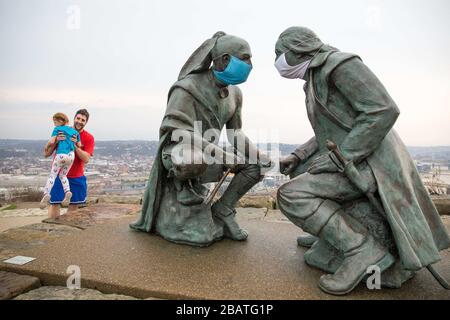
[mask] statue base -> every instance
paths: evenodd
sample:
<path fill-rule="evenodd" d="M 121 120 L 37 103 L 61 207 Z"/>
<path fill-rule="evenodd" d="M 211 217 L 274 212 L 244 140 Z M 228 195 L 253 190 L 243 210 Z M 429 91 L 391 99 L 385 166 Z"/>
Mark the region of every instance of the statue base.
<path fill-rule="evenodd" d="M 169 241 L 177 243 L 203 247 L 208 246 L 224 237 L 223 223 L 217 220 L 212 216 L 210 204 L 203 204 L 188 206 L 183 205 L 178 202 L 176 198 L 176 191 L 171 184 L 167 184 L 161 201 L 157 222 L 155 228 L 156 233 Z"/>

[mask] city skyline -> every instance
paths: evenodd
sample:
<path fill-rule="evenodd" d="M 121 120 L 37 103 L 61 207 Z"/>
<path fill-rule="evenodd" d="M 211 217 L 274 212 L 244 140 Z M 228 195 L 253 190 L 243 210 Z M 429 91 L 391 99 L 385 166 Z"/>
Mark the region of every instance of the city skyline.
<path fill-rule="evenodd" d="M 301 1 L 287 1 L 275 7 L 269 2 L 228 2 L 223 11 L 233 10 L 233 15 L 221 15 L 214 9 L 223 7 L 222 2 L 190 1 L 186 3 L 171 1 L 59 1 L 45 0 L 37 2 L 0 0 L 0 41 L 3 49 L 0 57 L 0 139 L 48 139 L 52 129 L 51 115 L 56 112 L 66 112 L 70 118 L 79 107 L 87 107 L 92 115 L 86 129 L 99 140 L 136 140 L 155 141 L 165 109 L 168 91 L 185 60 L 204 40 L 219 30 L 246 38 L 252 47 L 254 68 L 248 82 L 240 86 L 244 95 L 243 117 L 244 128 L 252 139 L 261 142 L 280 142 L 299 145 L 309 139 L 313 133 L 306 114 L 301 80 L 290 81 L 280 78 L 274 67 L 274 44 L 280 32 L 292 25 L 305 25 L 316 31 L 323 41 L 344 51 L 357 53 L 382 81 L 400 108 L 401 114 L 395 127 L 406 144 L 412 146 L 450 146 L 450 109 L 447 104 L 450 99 L 450 39 L 448 35 L 450 24 L 450 4 L 446 1 L 384 1 L 380 0 L 332 2 L 323 0 L 312 3 Z M 278 141 L 270 141 L 271 136 L 276 136 Z"/>

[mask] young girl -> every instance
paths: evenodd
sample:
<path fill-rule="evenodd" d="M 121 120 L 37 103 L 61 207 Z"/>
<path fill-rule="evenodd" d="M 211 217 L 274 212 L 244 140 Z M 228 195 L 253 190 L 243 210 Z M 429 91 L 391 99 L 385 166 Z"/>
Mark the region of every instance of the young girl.
<path fill-rule="evenodd" d="M 78 132 L 74 128 L 67 126 L 69 122 L 68 116 L 62 113 L 57 113 L 53 116 L 53 120 L 55 127 L 51 136 L 50 142 L 54 144 L 55 143 L 58 135 L 64 135 L 66 139 L 64 140 L 58 141 L 55 158 L 54 158 L 50 174 L 44 189 L 44 195 L 41 201 L 41 208 L 45 208 L 50 199 L 50 194 L 56 178 L 59 175 L 65 194 L 62 205 L 69 205 L 72 195 L 67 177 L 67 175 L 73 163 L 75 155 L 74 152 L 75 147 L 74 143 L 71 139 L 72 137 L 76 137 L 78 147 L 80 144 L 80 137 Z"/>

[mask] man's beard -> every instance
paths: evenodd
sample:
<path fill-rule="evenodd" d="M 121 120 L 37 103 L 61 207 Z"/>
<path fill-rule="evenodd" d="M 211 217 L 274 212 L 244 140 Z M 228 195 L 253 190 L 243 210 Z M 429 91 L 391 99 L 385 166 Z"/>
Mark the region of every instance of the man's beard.
<path fill-rule="evenodd" d="M 76 123 L 74 126 L 77 131 L 81 131 L 84 127 L 84 125 Z"/>

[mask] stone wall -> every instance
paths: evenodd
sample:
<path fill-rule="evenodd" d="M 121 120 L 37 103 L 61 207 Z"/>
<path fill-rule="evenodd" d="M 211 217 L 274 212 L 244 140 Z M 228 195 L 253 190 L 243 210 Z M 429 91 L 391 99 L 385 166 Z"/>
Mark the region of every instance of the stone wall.
<path fill-rule="evenodd" d="M 275 195 L 271 196 L 267 195 L 246 195 L 239 201 L 238 206 L 244 208 L 250 207 L 257 208 L 267 208 L 268 210 L 277 209 L 276 199 Z M 89 200 L 89 204 L 98 203 L 108 203 L 131 204 L 142 204 L 142 198 L 138 196 L 112 196 L 104 195 L 106 196 L 90 197 Z M 432 199 L 438 210 L 441 215 L 450 215 L 450 196 L 432 196 Z"/>
<path fill-rule="evenodd" d="M 437 209 L 441 215 L 450 215 L 450 196 L 448 195 L 446 196 L 432 196 L 433 203 L 434 203 Z"/>

